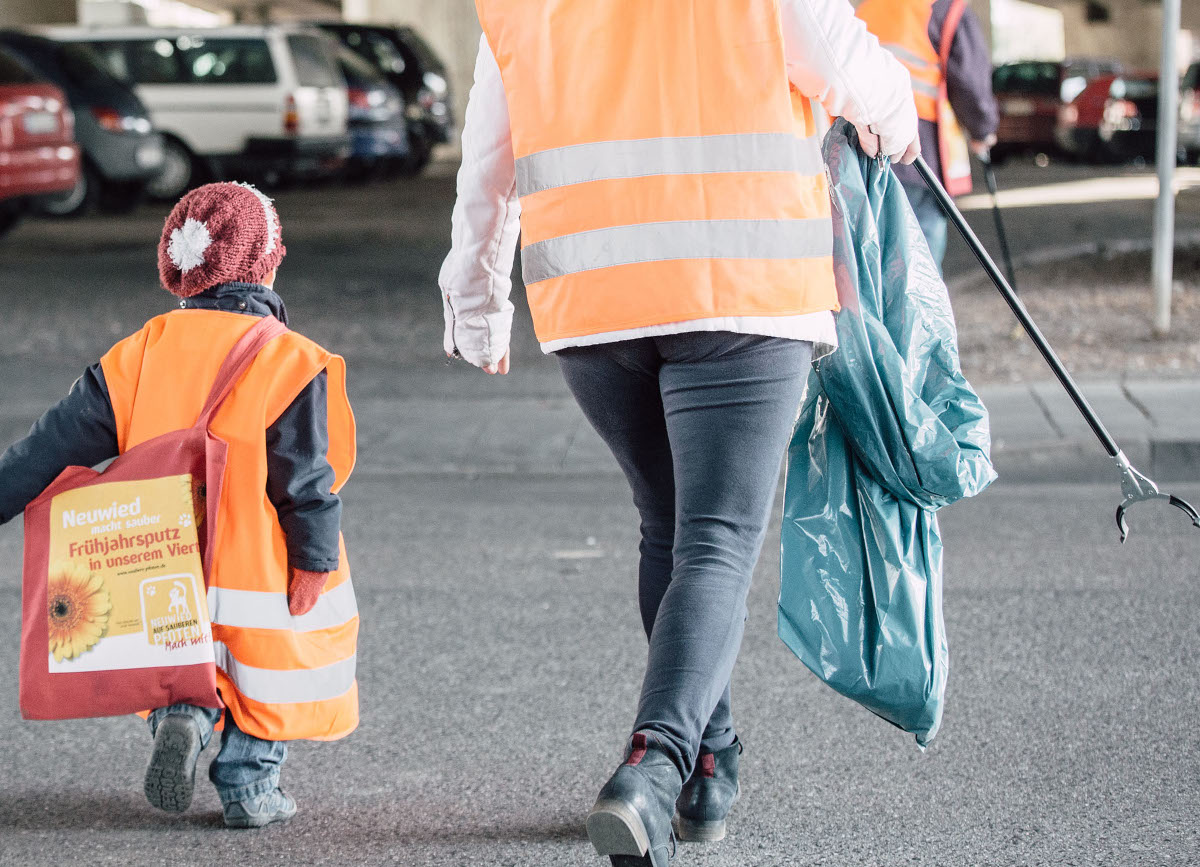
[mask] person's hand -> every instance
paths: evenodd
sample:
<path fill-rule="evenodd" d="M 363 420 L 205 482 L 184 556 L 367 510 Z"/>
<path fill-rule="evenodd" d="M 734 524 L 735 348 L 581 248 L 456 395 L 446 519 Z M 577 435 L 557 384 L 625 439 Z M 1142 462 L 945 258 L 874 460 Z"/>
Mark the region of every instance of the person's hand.
<path fill-rule="evenodd" d="M 314 572 L 292 568 L 287 592 L 289 612 L 294 616 L 306 614 L 313 609 L 327 582 L 331 573 L 327 572 Z"/>
<path fill-rule="evenodd" d="M 506 375 L 510 369 L 510 359 L 511 349 L 504 354 L 499 362 L 483 366 L 482 369 L 490 375 Z"/>
<path fill-rule="evenodd" d="M 906 165 L 912 164 L 921 153 L 921 144 L 918 136 L 911 141 L 900 156 L 893 157 L 893 161 Z"/>
<path fill-rule="evenodd" d="M 989 156 L 991 148 L 995 146 L 998 140 L 996 134 L 992 134 L 981 140 L 972 139 L 968 144 L 973 154 L 981 159 L 986 160 Z"/>
<path fill-rule="evenodd" d="M 856 125 L 861 149 L 870 159 L 878 156 L 883 146 L 880 136 L 869 127 L 861 127 Z M 914 134 L 908 144 L 892 153 L 885 153 L 893 162 L 907 165 L 913 163 L 920 154 L 921 150 L 919 135 Z"/>

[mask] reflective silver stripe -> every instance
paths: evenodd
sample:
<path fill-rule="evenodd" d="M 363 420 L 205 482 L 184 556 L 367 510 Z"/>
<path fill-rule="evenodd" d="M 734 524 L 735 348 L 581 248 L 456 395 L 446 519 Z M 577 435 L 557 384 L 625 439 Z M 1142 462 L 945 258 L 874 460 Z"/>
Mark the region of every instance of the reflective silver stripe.
<path fill-rule="evenodd" d="M 523 196 L 553 188 L 594 181 L 663 175 L 740 172 L 794 172 L 807 176 L 820 174 L 825 170 L 817 138 L 801 138 L 789 133 L 756 133 L 594 142 L 553 149 L 524 156 L 516 161 L 518 195 Z"/>
<path fill-rule="evenodd" d="M 922 94 L 936 99 L 940 97 L 940 92 L 939 88 L 919 80 L 913 79 L 911 83 L 913 90 Z"/>
<path fill-rule="evenodd" d="M 240 693 L 252 700 L 268 704 L 280 704 L 324 701 L 339 698 L 355 684 L 356 656 L 320 668 L 293 670 L 262 669 L 247 665 L 234 658 L 228 647 L 223 642 L 214 642 L 216 665 L 227 674 Z"/>
<path fill-rule="evenodd" d="M 304 615 L 292 616 L 289 611 L 286 594 L 213 587 L 209 588 L 207 596 L 211 622 L 222 626 L 308 632 L 339 626 L 351 620 L 358 613 L 352 583 L 348 580 L 322 594 L 313 609 Z"/>
<path fill-rule="evenodd" d="M 887 49 L 903 62 L 921 68 L 935 68 L 939 65 L 936 62 L 932 63 L 923 58 L 917 56 L 900 44 L 892 43 L 884 43 L 884 47 Z"/>
<path fill-rule="evenodd" d="M 660 222 L 608 228 L 562 236 L 527 245 L 522 254 L 523 274 L 527 284 L 584 271 L 634 263 L 686 259 L 797 259 L 832 255 L 832 222 L 826 218 L 788 220 L 725 220 Z"/>

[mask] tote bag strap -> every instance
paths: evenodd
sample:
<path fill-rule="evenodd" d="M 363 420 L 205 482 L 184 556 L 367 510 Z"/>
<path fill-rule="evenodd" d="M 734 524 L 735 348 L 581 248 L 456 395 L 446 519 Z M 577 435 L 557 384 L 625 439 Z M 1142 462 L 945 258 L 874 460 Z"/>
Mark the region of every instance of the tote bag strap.
<path fill-rule="evenodd" d="M 195 427 L 207 429 L 213 417 L 230 393 L 237 382 L 253 362 L 261 350 L 271 341 L 287 332 L 289 328 L 273 316 L 268 316 L 261 319 L 244 334 L 233 347 L 221 365 L 207 400 L 196 423 Z"/>

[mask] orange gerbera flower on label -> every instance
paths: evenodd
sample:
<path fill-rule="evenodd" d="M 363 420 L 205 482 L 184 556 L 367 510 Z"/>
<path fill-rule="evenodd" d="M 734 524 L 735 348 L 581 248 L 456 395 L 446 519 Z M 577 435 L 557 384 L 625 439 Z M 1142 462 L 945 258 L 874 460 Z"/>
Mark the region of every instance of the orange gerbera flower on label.
<path fill-rule="evenodd" d="M 64 564 L 52 570 L 48 583 L 49 647 L 57 662 L 78 657 L 95 645 L 106 632 L 112 605 L 110 595 L 101 577 L 76 564 Z"/>

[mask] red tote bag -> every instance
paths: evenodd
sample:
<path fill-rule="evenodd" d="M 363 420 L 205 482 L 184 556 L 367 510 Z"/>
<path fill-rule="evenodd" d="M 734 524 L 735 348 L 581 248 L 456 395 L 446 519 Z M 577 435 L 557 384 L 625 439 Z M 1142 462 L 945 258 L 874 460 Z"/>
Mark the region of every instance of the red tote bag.
<path fill-rule="evenodd" d="M 20 669 L 20 708 L 25 719 L 68 719 L 121 715 L 180 703 L 219 708 L 211 627 L 207 607 L 206 579 L 213 560 L 219 505 L 229 446 L 207 430 L 212 418 L 262 348 L 288 329 L 275 317 L 261 319 L 237 342 L 221 366 L 205 406 L 193 427 L 160 436 L 129 449 L 101 472 L 86 467 L 69 467 L 26 509 Z"/>

